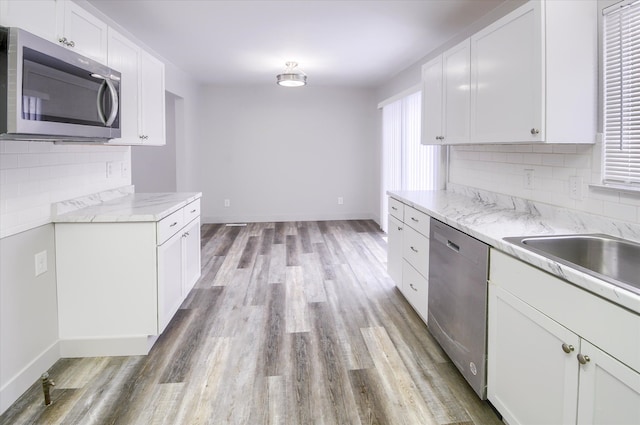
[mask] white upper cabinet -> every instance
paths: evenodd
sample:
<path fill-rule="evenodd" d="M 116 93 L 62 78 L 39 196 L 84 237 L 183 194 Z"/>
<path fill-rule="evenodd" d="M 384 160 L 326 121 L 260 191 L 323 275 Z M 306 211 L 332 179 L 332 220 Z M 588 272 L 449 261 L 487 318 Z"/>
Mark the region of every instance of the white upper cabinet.
<path fill-rule="evenodd" d="M 424 65 L 422 69 L 423 91 L 423 123 L 422 144 L 446 144 L 469 143 L 470 73 L 470 48 L 469 39 L 445 52 Z"/>
<path fill-rule="evenodd" d="M 554 0 L 550 1 L 530 1 L 471 37 L 471 143 L 484 143 L 545 142 L 550 143 L 594 143 L 597 123 L 597 1 Z"/>
<path fill-rule="evenodd" d="M 100 20 L 72 1 L 66 0 L 58 0 L 58 41 L 61 45 L 74 50 L 81 54 L 104 64 L 107 64 L 107 59 L 108 27 L 106 23 Z"/>
<path fill-rule="evenodd" d="M 422 95 L 422 138 L 421 142 L 424 144 L 440 144 L 441 138 L 443 133 L 442 128 L 442 63 L 442 56 L 440 55 L 422 66 L 422 82 L 423 86 Z"/>
<path fill-rule="evenodd" d="M 140 137 L 143 145 L 166 145 L 165 132 L 165 71 L 163 63 L 151 55 L 146 52 L 142 51 L 140 65 L 140 94 L 141 98 L 140 123 Z"/>
<path fill-rule="evenodd" d="M 120 99 L 121 114 L 120 115 L 121 137 L 118 141 L 119 143 L 136 144 L 141 142 L 139 135 L 139 111 L 140 107 L 139 86 L 139 78 L 140 48 L 121 34 L 110 28 L 108 34 L 108 66 L 120 72 L 121 76 L 123 82 L 121 86 Z"/>
<path fill-rule="evenodd" d="M 52 41 L 57 42 L 56 37 L 57 31 L 56 14 L 57 0 L 32 0 L 28 1 L 20 0 L 0 0 L 0 25 L 6 26 L 19 27 L 40 37 Z"/>

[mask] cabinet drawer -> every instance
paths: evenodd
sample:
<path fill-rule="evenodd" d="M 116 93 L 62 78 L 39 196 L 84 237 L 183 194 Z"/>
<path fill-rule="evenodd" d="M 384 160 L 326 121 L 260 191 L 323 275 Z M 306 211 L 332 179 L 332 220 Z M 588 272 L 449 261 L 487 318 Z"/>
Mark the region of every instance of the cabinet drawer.
<path fill-rule="evenodd" d="M 430 230 L 430 216 L 412 207 L 406 206 L 404 213 L 404 223 L 416 230 L 422 234 L 428 237 Z"/>
<path fill-rule="evenodd" d="M 404 227 L 403 242 L 403 257 L 408 262 L 420 273 L 425 277 L 428 277 L 429 271 L 429 239 L 415 230 L 407 226 Z"/>
<path fill-rule="evenodd" d="M 426 323 L 427 319 L 428 297 L 428 282 L 426 278 L 422 276 L 419 272 L 406 261 L 403 261 L 403 267 L 402 271 L 403 281 L 402 290 L 405 297 L 423 319 Z"/>
<path fill-rule="evenodd" d="M 197 199 L 184 207 L 184 223 L 187 224 L 191 222 L 194 219 L 200 216 L 200 199 Z"/>
<path fill-rule="evenodd" d="M 390 197 L 389 200 L 389 214 L 397 218 L 398 220 L 403 221 L 404 217 L 404 209 L 405 205 L 401 202 L 395 199 Z"/>
<path fill-rule="evenodd" d="M 634 313 L 559 278 L 494 249 L 491 251 L 490 282 L 503 288 L 533 307 L 637 371 L 640 371 L 640 315 Z"/>
<path fill-rule="evenodd" d="M 184 226 L 184 216 L 183 207 L 177 211 L 171 214 L 163 219 L 157 223 L 157 244 L 160 245 L 164 243 L 168 239 L 177 232 Z"/>

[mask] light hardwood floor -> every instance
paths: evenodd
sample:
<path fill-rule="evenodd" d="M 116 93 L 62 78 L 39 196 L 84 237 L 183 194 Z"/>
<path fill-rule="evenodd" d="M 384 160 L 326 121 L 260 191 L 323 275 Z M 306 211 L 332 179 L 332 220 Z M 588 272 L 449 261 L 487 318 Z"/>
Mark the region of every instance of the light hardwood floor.
<path fill-rule="evenodd" d="M 332 221 L 316 222 L 256 223 L 241 227 L 202 225 L 202 259 L 203 275 L 148 356 L 72 359 L 60 359 L 49 372 L 56 384 L 51 393 L 53 404 L 45 408 L 39 381 L 0 417 L 0 424 L 180 424 L 424 424 L 501 424 L 487 402 L 480 401 L 433 339 L 422 322 L 386 274 L 386 240 L 373 221 Z"/>

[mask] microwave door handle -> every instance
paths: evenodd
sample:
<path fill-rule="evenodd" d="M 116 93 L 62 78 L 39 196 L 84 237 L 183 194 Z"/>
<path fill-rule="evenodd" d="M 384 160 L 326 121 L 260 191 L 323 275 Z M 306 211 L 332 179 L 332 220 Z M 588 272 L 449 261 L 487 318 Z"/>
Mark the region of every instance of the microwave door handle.
<path fill-rule="evenodd" d="M 102 102 L 105 90 L 107 86 L 106 80 L 103 80 L 98 90 L 97 97 L 97 109 L 99 117 L 103 124 L 107 125 L 107 120 L 104 113 Z"/>
<path fill-rule="evenodd" d="M 108 128 L 112 125 L 116 118 L 118 113 L 119 105 L 118 98 L 118 94 L 116 89 L 114 85 L 107 76 L 104 80 L 109 89 L 111 100 L 111 104 L 112 106 L 110 114 L 108 119 L 106 120 L 105 124 Z"/>

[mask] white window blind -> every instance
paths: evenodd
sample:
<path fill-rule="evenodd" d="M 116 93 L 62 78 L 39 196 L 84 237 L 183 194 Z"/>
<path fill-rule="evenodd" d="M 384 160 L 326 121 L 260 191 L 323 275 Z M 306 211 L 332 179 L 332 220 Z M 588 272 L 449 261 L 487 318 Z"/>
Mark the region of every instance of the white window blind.
<path fill-rule="evenodd" d="M 611 184 L 640 185 L 640 1 L 620 3 L 605 11 L 604 22 L 603 56 L 604 60 L 604 132 L 603 155 L 603 182 Z"/>
<path fill-rule="evenodd" d="M 421 135 L 421 92 L 419 91 L 383 106 L 383 147 L 382 170 L 381 199 L 381 228 L 387 232 L 388 201 L 386 191 L 391 190 L 424 190 L 435 189 L 437 184 L 437 177 L 440 164 L 440 146 L 425 146 L 420 143 Z"/>

